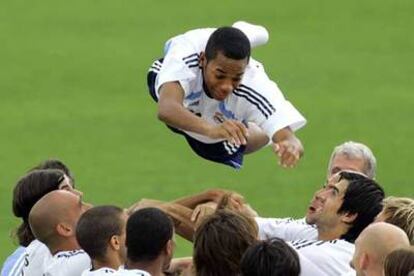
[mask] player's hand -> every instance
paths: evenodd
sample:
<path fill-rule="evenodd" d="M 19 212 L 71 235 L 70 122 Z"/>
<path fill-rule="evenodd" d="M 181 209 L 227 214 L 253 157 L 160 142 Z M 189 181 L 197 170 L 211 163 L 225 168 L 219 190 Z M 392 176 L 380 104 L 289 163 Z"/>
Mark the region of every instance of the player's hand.
<path fill-rule="evenodd" d="M 207 136 L 213 139 L 225 139 L 229 142 L 236 145 L 246 145 L 248 136 L 248 130 L 246 126 L 242 123 L 238 121 L 234 120 L 227 120 L 219 125 L 212 126 L 210 130 L 208 131 Z"/>
<path fill-rule="evenodd" d="M 298 162 L 302 156 L 304 151 L 302 144 L 296 136 L 293 135 L 283 140 L 273 144 L 273 148 L 274 152 L 278 155 L 279 159 L 279 165 L 285 168 L 292 168 L 297 165 Z"/>
<path fill-rule="evenodd" d="M 195 222 L 195 225 L 199 225 L 199 224 L 205 217 L 214 213 L 216 209 L 217 205 L 217 203 L 213 202 L 208 202 L 206 203 L 197 205 L 197 207 L 193 210 L 190 221 Z"/>

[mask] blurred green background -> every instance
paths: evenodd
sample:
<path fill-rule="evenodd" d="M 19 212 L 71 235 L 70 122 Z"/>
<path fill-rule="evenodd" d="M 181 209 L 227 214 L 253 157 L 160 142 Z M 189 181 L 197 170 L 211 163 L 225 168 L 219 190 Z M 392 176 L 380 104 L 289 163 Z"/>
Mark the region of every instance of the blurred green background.
<path fill-rule="evenodd" d="M 167 200 L 213 187 L 238 190 L 264 216 L 301 216 L 314 190 L 324 181 L 328 159 L 334 146 L 347 140 L 362 141 L 372 148 L 378 159 L 378 179 L 388 194 L 414 196 L 412 161 L 414 129 L 410 119 L 414 112 L 414 70 L 413 1 L 405 0 L 330 1 L 326 0 L 270 1 L 167 1 L 163 0 L 41 1 L 3 0 L 0 4 L 0 190 L 1 197 L 0 262 L 17 247 L 9 235 L 19 222 L 11 213 L 11 195 L 14 184 L 30 167 L 47 158 L 61 158 L 73 171 L 79 188 L 84 192 L 86 200 L 95 204 L 113 204 L 127 206 L 143 197 Z M 193 28 L 229 25 L 240 19 L 266 26 L 270 33 L 270 43 L 254 50 L 253 56 L 264 64 L 267 72 L 308 120 L 308 125 L 297 133 L 305 145 L 305 156 L 296 170 L 286 170 L 277 166 L 277 160 L 269 148 L 247 157 L 243 169 L 238 171 L 203 160 L 195 156 L 182 138 L 172 133 L 156 119 L 156 107 L 146 91 L 146 71 L 151 62 L 161 56 L 164 43 L 170 37 Z M 179 240 L 177 256 L 191 254 L 191 245 Z"/>

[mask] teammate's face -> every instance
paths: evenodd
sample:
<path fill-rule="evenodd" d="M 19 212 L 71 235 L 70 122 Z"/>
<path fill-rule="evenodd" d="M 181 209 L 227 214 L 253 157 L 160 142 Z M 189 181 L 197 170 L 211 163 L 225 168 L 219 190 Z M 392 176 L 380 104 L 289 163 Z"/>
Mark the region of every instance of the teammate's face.
<path fill-rule="evenodd" d="M 328 178 L 332 177 L 335 174 L 341 171 L 353 171 L 357 172 L 364 173 L 365 163 L 363 159 L 359 158 L 349 158 L 346 156 L 342 154 L 337 154 L 332 161 L 331 166 L 328 173 Z"/>
<path fill-rule="evenodd" d="M 348 186 L 348 181 L 344 180 L 345 179 L 339 181 L 339 173 L 331 177 L 324 187 L 315 193 L 314 197 L 309 206 L 306 217 L 306 221 L 311 224 L 327 226 L 331 225 L 334 226 L 341 221 L 341 216 L 338 211 L 342 205 L 344 195 Z"/>
<path fill-rule="evenodd" d="M 58 189 L 65 190 L 70 192 L 76 195 L 82 196 L 83 194 L 82 192 L 74 188 L 72 182 L 68 176 L 66 175 L 64 175 L 64 177 L 61 183 L 59 184 Z"/>
<path fill-rule="evenodd" d="M 218 101 L 222 101 L 228 97 L 232 91 L 238 87 L 241 81 L 247 65 L 248 63 L 248 59 L 236 60 L 225 57 L 222 53 L 218 52 L 215 58 L 207 62 L 204 53 L 201 54 L 201 63 L 203 70 L 203 76 L 205 84 L 211 96 Z"/>

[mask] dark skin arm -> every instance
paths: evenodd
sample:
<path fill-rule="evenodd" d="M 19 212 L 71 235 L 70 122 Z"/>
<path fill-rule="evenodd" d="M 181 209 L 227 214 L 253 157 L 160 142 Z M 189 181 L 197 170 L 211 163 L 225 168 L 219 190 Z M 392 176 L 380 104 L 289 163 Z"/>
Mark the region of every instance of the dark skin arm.
<path fill-rule="evenodd" d="M 227 140 L 232 143 L 239 145 L 247 143 L 248 130 L 242 123 L 235 120 L 228 120 L 218 125 L 214 125 L 197 116 L 188 110 L 183 106 L 184 90 L 178 82 L 169 82 L 162 85 L 160 89 L 160 95 L 158 105 L 158 118 L 166 124 L 176 128 L 197 133 L 213 139 L 220 139 Z"/>

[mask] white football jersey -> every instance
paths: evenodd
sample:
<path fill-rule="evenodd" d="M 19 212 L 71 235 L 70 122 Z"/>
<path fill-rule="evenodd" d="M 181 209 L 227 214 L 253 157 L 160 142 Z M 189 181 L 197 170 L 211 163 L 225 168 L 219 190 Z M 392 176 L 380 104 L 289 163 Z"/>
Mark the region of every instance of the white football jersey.
<path fill-rule="evenodd" d="M 352 272 L 352 268 L 349 266 L 352 259 L 355 248 L 353 244 L 343 240 L 320 241 L 298 240 L 298 241 L 288 242 L 297 252 L 312 263 L 325 274 L 334 276 L 341 275 Z"/>
<path fill-rule="evenodd" d="M 116 276 L 150 276 L 152 275 L 147 272 L 142 270 L 136 269 L 126 269 L 120 268 L 115 275 Z"/>
<path fill-rule="evenodd" d="M 107 275 L 105 276 L 114 275 L 117 271 L 117 270 L 110 268 L 104 267 L 96 270 L 92 270 L 88 269 L 83 272 L 81 276 L 96 276 Z"/>
<path fill-rule="evenodd" d="M 83 271 L 87 270 L 91 268 L 91 261 L 87 253 L 82 250 L 74 250 L 72 251 L 61 251 L 54 255 L 50 262 L 47 266 L 45 271 L 44 276 L 68 276 L 81 275 Z"/>
<path fill-rule="evenodd" d="M 44 272 L 45 266 L 50 260 L 52 256 L 48 248 L 44 244 L 37 240 L 33 240 L 25 249 L 23 254 L 20 258 L 16 263 L 14 267 L 10 272 L 9 276 L 25 275 L 42 276 L 43 272 Z"/>
<path fill-rule="evenodd" d="M 274 82 L 269 79 L 261 63 L 251 58 L 247 67 L 240 85 L 224 101 L 218 101 L 207 95 L 204 89 L 202 71 L 199 62 L 200 53 L 204 51 L 208 39 L 215 29 L 211 28 L 193 30 L 172 38 L 166 43 L 164 60 L 160 62 L 155 62 L 150 70 L 156 73 L 155 88 L 156 95 L 159 99 L 159 89 L 163 83 L 178 81 L 185 92 L 183 104 L 185 108 L 212 124 L 219 124 L 228 119 L 254 123 L 260 127 L 270 138 L 279 130 L 290 125 L 292 130 L 296 130 L 305 125 L 306 121 L 296 108 L 288 101 L 284 97 L 282 93 Z M 185 131 L 191 137 L 204 143 L 216 143 L 224 139 L 212 139 L 196 133 Z"/>
<path fill-rule="evenodd" d="M 304 239 L 307 240 L 317 240 L 318 235 L 316 226 L 306 223 L 304 218 L 300 219 L 286 218 L 269 218 L 255 217 L 256 222 L 258 226 L 259 232 L 259 239 L 263 240 L 273 238 L 275 237 L 280 238 L 286 241 L 292 241 Z"/>
<path fill-rule="evenodd" d="M 299 253 L 298 252 L 300 264 L 301 273 L 300 271 L 300 276 L 328 276 L 328 274 L 327 274 L 320 269 L 319 269 L 317 265 L 313 263 L 308 259 L 301 254 Z"/>

